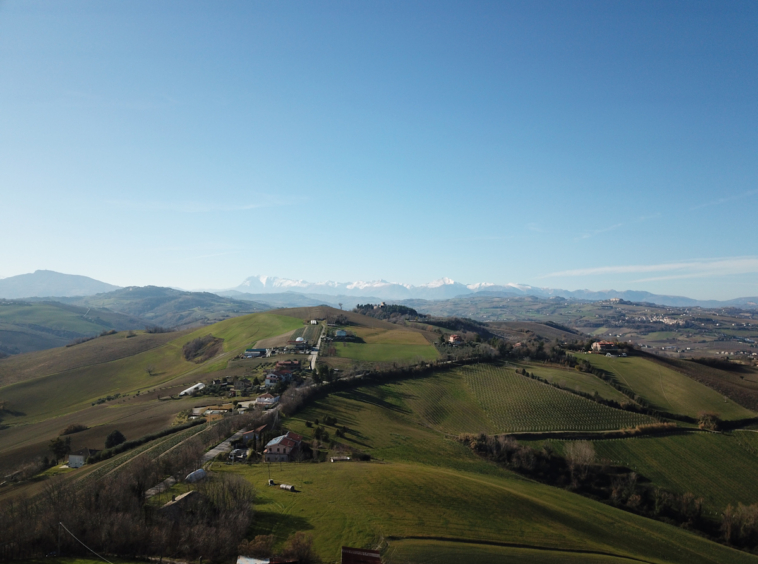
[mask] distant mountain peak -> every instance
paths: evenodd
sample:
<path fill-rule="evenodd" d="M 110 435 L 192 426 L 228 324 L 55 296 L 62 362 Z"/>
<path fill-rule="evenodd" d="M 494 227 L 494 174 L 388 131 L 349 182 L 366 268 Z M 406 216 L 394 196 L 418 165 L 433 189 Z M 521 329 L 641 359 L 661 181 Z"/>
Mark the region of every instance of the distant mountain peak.
<path fill-rule="evenodd" d="M 40 297 L 64 297 L 87 296 L 117 290 L 118 286 L 105 283 L 86 276 L 66 274 L 50 270 L 37 270 L 31 273 L 0 279 L 0 298 L 10 299 Z"/>

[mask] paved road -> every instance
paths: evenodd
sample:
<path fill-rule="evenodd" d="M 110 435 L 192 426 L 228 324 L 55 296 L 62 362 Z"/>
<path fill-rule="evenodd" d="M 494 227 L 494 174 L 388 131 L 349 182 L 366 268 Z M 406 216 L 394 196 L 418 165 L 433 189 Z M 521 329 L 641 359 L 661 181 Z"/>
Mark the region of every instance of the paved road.
<path fill-rule="evenodd" d="M 319 337 L 316 347 L 316 352 L 310 355 L 310 366 L 311 370 L 315 370 L 318 354 L 319 349 L 320 351 L 321 342 L 324 334 L 324 330 L 322 327 L 322 331 Z"/>
<path fill-rule="evenodd" d="M 220 454 L 232 451 L 231 443 L 239 439 L 246 430 L 243 429 L 239 431 L 203 455 L 201 462 L 201 466 L 213 459 Z"/>

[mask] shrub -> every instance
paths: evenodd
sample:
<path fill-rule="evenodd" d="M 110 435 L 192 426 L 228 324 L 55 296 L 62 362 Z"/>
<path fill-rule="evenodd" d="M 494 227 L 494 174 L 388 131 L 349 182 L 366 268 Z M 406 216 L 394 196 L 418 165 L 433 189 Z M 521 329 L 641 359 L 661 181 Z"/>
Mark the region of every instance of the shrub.
<path fill-rule="evenodd" d="M 126 438 L 121 432 L 117 430 L 113 430 L 107 437 L 105 443 L 106 449 L 112 448 L 126 442 Z"/>
<path fill-rule="evenodd" d="M 73 423 L 73 424 L 68 425 L 65 429 L 61 431 L 60 436 L 68 435 L 87 430 L 89 428 L 82 424 Z"/>

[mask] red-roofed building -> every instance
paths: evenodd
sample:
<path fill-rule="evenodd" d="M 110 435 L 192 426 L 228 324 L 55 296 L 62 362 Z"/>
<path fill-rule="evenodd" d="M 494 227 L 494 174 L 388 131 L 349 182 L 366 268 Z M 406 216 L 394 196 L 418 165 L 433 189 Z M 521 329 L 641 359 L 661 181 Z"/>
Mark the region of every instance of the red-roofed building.
<path fill-rule="evenodd" d="M 264 458 L 265 462 L 287 462 L 291 461 L 298 451 L 303 438 L 296 433 L 288 432 L 287 434 L 275 438 L 267 443 L 264 453 Z"/>

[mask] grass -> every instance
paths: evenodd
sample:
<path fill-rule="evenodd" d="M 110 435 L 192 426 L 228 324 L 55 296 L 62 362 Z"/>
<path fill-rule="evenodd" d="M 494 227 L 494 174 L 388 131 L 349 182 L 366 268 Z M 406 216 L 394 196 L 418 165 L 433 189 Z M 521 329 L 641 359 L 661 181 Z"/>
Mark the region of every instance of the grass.
<path fill-rule="evenodd" d="M 693 380 L 682 374 L 664 366 L 641 357 L 607 357 L 599 355 L 580 355 L 579 358 L 587 360 L 597 367 L 614 374 L 618 381 L 649 402 L 657 409 L 664 411 L 695 417 L 702 411 L 720 412 L 722 419 L 729 420 L 753 417 L 754 413 L 723 396 L 710 388 Z"/>
<path fill-rule="evenodd" d="M 530 549 L 461 542 L 413 539 L 390 541 L 385 560 L 390 564 L 458 564 L 462 562 L 475 562 L 479 564 L 500 564 L 504 562 L 511 564 L 614 564 L 629 563 L 627 559 L 585 553 L 536 549 Z"/>
<path fill-rule="evenodd" d="M 429 344 L 423 333 L 416 331 L 411 331 L 399 329 L 392 329 L 360 327 L 348 327 L 347 330 L 351 331 L 361 338 L 367 343 L 374 344 L 416 345 L 424 346 Z"/>
<path fill-rule="evenodd" d="M 233 318 L 180 336 L 158 347 L 110 362 L 91 364 L 41 377 L 20 382 L 0 388 L 0 394 L 12 409 L 26 414 L 8 421 L 15 425 L 36 422 L 86 408 L 98 398 L 117 393 L 129 393 L 162 385 L 179 377 L 194 379 L 205 373 L 223 369 L 228 359 L 247 346 L 251 341 L 288 331 L 302 324 L 300 320 L 272 314 L 254 314 L 246 316 Z M 182 347 L 186 342 L 209 333 L 224 339 L 224 356 L 214 358 L 199 366 L 183 359 Z M 149 365 L 154 367 L 154 376 L 148 375 L 144 369 Z M 72 347 L 69 354 L 77 355 L 76 347 Z"/>
<path fill-rule="evenodd" d="M 423 345 L 372 343 L 344 343 L 338 342 L 333 344 L 339 357 L 368 362 L 414 361 L 419 360 L 435 360 L 438 356 L 436 348 L 429 344 Z"/>
<path fill-rule="evenodd" d="M 749 504 L 758 502 L 758 484 L 754 479 L 758 449 L 758 434 L 750 432 L 735 432 L 728 436 L 702 433 L 661 437 L 644 437 L 627 439 L 595 441 L 596 454 L 600 457 L 631 468 L 660 487 L 679 493 L 691 492 L 703 498 L 711 511 L 721 511 L 729 504 Z"/>
<path fill-rule="evenodd" d="M 370 547 L 388 538 L 391 562 L 415 561 L 422 552 L 429 561 L 442 561 L 452 549 L 452 543 L 439 541 L 463 540 L 470 543 L 469 561 L 505 555 L 525 561 L 534 556 L 537 562 L 612 562 L 583 554 L 587 551 L 638 558 L 648 562 L 680 562 L 690 564 L 710 562 L 757 562 L 757 558 L 713 543 L 678 528 L 630 514 L 568 492 L 531 481 L 499 468 L 473 454 L 468 448 L 429 427 L 413 407 L 420 385 L 433 383 L 434 377 L 351 390 L 320 399 L 285 424 L 310 439 L 313 432 L 304 422 L 329 415 L 350 428 L 343 446 L 371 453 L 378 462 L 329 464 L 216 465 L 214 471 L 239 473 L 258 488 L 255 525 L 250 534 L 274 534 L 279 544 L 299 529 L 313 535 L 316 549 L 327 562 L 338 561 L 340 546 Z M 265 486 L 269 470 L 276 483 L 293 483 L 300 492 L 292 493 Z M 566 560 L 552 552 L 524 550 L 530 547 L 569 552 Z M 520 545 L 520 550 L 491 547 L 488 543 Z"/>
<path fill-rule="evenodd" d="M 605 382 L 591 374 L 583 373 L 571 368 L 566 368 L 555 365 L 547 365 L 540 363 L 520 363 L 516 365 L 536 375 L 562 387 L 568 389 L 577 390 L 585 393 L 592 394 L 596 393 L 603 398 L 616 401 L 620 403 L 629 401 L 629 398 Z"/>
<path fill-rule="evenodd" d="M 488 365 L 464 366 L 460 371 L 469 387 L 498 432 L 549 431 L 596 431 L 629 427 L 653 422 L 652 418 L 636 413 L 610 408 L 515 373 L 512 369 L 495 367 Z"/>

